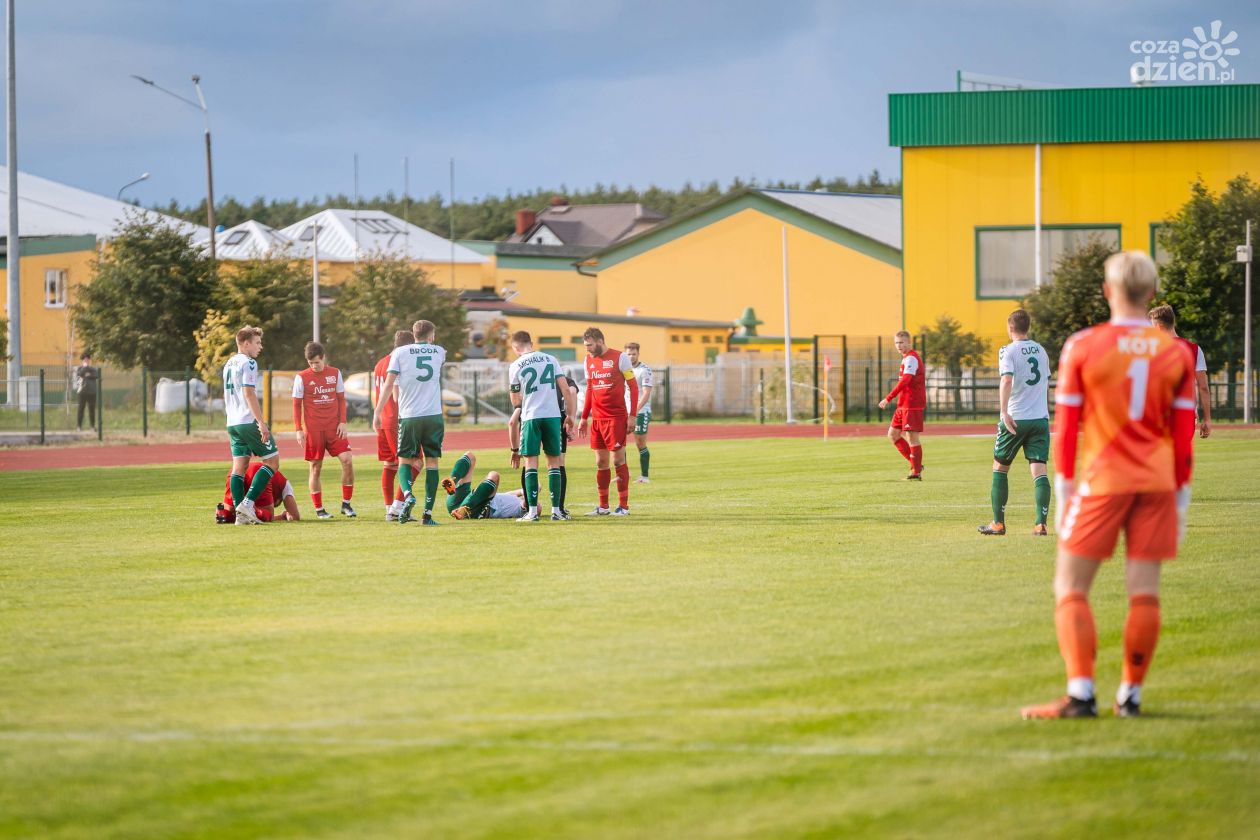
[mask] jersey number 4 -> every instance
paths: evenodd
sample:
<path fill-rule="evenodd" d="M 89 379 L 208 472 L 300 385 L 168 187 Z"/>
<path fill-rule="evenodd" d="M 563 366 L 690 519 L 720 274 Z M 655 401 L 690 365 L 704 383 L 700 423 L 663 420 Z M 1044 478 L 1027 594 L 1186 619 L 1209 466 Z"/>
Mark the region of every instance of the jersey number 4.
<path fill-rule="evenodd" d="M 534 368 L 524 368 L 520 374 L 525 381 L 525 391 L 526 395 L 535 393 L 538 389 L 536 384 L 549 385 L 554 388 L 555 378 L 555 374 L 552 365 L 548 364 L 543 370 L 540 377 Z"/>
<path fill-rule="evenodd" d="M 232 381 L 232 375 L 230 369 L 225 372 L 224 388 L 226 392 L 230 393 L 234 391 L 234 385 Z"/>

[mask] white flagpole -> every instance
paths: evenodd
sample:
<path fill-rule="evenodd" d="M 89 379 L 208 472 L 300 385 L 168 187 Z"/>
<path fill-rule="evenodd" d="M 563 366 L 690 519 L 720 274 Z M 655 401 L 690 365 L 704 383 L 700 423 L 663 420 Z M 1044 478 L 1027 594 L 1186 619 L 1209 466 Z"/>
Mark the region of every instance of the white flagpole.
<path fill-rule="evenodd" d="M 312 262 L 313 276 L 313 341 L 320 342 L 320 335 L 319 289 L 320 283 L 319 276 L 318 233 L 318 219 L 314 225 L 313 239 L 313 258 Z"/>
<path fill-rule="evenodd" d="M 782 228 L 782 264 L 783 286 L 784 316 L 784 334 L 786 401 L 786 423 L 794 424 L 793 409 L 791 342 L 789 279 L 787 236 L 787 229 L 785 224 Z"/>

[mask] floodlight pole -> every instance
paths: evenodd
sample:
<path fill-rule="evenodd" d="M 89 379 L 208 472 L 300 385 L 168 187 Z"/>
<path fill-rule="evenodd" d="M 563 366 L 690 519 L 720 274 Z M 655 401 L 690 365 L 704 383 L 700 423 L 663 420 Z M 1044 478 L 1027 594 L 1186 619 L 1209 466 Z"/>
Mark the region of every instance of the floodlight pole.
<path fill-rule="evenodd" d="M 8 351 L 10 355 L 7 372 L 8 385 L 6 389 L 8 404 L 15 405 L 19 399 L 17 395 L 22 363 L 21 330 L 20 237 L 18 215 L 18 183 L 15 35 L 15 0 L 6 0 L 7 55 L 7 110 L 8 224 L 6 261 L 8 328 Z"/>
<path fill-rule="evenodd" d="M 319 225 L 317 221 L 313 226 L 313 260 L 312 264 L 313 272 L 313 335 L 313 341 L 320 342 L 320 312 L 319 289 L 320 284 L 319 273 L 318 236 Z"/>
<path fill-rule="evenodd" d="M 794 424 L 792 397 L 792 373 L 791 340 L 789 281 L 787 235 L 787 229 L 785 224 L 782 228 L 782 269 L 784 312 L 784 334 L 786 401 L 786 414 L 785 423 Z"/>
<path fill-rule="evenodd" d="M 1252 223 L 1249 219 L 1246 224 L 1246 246 L 1244 310 L 1244 423 L 1251 423 L 1252 389 L 1252 360 L 1251 356 L 1252 338 L 1251 272 L 1252 268 L 1252 249 L 1251 237 Z"/>

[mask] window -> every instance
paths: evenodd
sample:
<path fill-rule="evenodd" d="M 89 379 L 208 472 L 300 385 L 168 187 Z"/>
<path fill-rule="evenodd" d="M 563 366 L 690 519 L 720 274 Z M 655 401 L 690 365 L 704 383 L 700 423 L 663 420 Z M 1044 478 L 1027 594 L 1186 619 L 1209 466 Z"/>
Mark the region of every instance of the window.
<path fill-rule="evenodd" d="M 1167 226 L 1161 222 L 1155 222 L 1150 224 L 1150 254 L 1155 263 L 1161 267 L 1169 262 L 1171 258 L 1171 254 L 1166 248 L 1161 240 L 1160 235 L 1161 230 Z"/>
<path fill-rule="evenodd" d="M 1034 266 L 1034 229 L 1030 226 L 992 228 L 976 227 L 976 298 L 1020 298 L 1032 291 L 1035 285 Z M 1053 268 L 1059 258 L 1096 237 L 1115 250 L 1120 250 L 1120 225 L 1083 225 L 1079 226 L 1043 226 L 1041 254 L 1043 282 L 1049 282 Z"/>
<path fill-rule="evenodd" d="M 245 240 L 248 234 L 247 231 L 234 231 L 225 239 L 223 244 L 226 246 L 232 246 L 240 243 Z"/>
<path fill-rule="evenodd" d="M 575 344 L 583 344 L 584 342 L 582 336 L 570 336 L 570 343 Z"/>
<path fill-rule="evenodd" d="M 711 343 L 711 337 L 707 334 L 702 336 L 701 341 L 706 344 Z"/>
<path fill-rule="evenodd" d="M 670 339 L 672 344 L 673 343 L 679 343 L 681 338 L 677 335 L 671 335 Z"/>
<path fill-rule="evenodd" d="M 312 242 L 316 235 L 317 229 L 322 233 L 322 226 L 308 225 L 303 231 L 299 237 L 300 241 Z"/>
<path fill-rule="evenodd" d="M 683 337 L 683 343 L 692 343 L 693 339 L 692 335 L 688 334 Z"/>
<path fill-rule="evenodd" d="M 64 308 L 66 304 L 66 269 L 47 269 L 45 276 L 45 308 Z"/>
<path fill-rule="evenodd" d="M 539 341 L 540 345 L 554 345 L 563 343 L 560 336 L 540 336 Z"/>
<path fill-rule="evenodd" d="M 388 234 L 403 233 L 402 229 L 391 220 L 382 218 L 356 218 L 354 222 L 368 231 L 375 234 Z"/>

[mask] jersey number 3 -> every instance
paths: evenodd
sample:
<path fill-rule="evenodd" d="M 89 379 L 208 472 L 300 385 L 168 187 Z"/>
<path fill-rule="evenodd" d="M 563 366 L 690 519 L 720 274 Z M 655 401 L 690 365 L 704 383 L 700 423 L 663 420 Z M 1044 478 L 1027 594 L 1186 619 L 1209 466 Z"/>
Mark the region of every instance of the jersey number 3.
<path fill-rule="evenodd" d="M 1032 373 L 1032 378 L 1024 381 L 1026 386 L 1034 386 L 1041 381 L 1041 375 L 1038 360 L 1036 357 L 1031 356 L 1026 358 Z"/>

